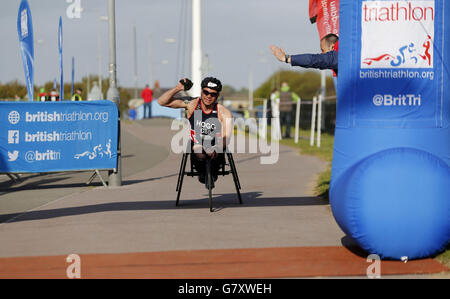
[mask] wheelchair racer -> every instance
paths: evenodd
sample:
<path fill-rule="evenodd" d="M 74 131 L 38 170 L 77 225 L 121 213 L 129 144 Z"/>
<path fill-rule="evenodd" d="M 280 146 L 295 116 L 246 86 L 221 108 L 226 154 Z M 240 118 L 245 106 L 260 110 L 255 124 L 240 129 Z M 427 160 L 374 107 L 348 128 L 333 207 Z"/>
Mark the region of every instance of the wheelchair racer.
<path fill-rule="evenodd" d="M 232 115 L 230 111 L 222 105 L 216 102 L 222 89 L 222 85 L 219 79 L 208 77 L 201 82 L 201 97 L 181 97 L 177 96 L 178 92 L 189 90 L 192 86 L 192 82 L 186 78 L 181 79 L 175 87 L 167 91 L 159 97 L 158 102 L 162 106 L 173 108 L 182 108 L 186 110 L 186 115 L 190 122 L 191 134 L 191 153 L 193 153 L 193 166 L 200 174 L 199 181 L 205 184 L 206 164 L 206 160 L 211 158 L 211 168 L 213 180 L 217 181 L 217 173 L 224 162 L 224 153 L 232 135 Z"/>

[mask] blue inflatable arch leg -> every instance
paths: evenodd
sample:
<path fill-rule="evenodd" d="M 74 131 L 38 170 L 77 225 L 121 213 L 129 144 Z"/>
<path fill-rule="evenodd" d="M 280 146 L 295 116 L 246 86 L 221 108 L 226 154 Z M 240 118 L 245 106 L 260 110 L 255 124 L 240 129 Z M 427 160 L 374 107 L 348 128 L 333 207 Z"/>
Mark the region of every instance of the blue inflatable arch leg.
<path fill-rule="evenodd" d="M 414 259 L 428 257 L 445 249 L 450 240 L 450 94 L 449 77 L 450 43 L 450 5 L 443 0 L 427 1 L 400 1 L 340 0 L 340 38 L 338 92 L 338 102 L 330 197 L 333 214 L 339 226 L 367 252 L 377 254 L 384 259 Z"/>

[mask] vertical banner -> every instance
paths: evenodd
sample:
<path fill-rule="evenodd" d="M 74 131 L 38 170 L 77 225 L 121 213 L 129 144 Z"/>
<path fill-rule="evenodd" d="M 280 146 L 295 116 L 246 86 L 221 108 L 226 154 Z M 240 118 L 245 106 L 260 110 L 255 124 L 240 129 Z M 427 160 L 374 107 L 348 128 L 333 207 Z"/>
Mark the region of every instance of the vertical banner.
<path fill-rule="evenodd" d="M 351 44 L 351 48 L 347 47 L 346 52 L 354 59 L 345 63 L 345 68 L 340 68 L 340 78 L 342 82 L 352 80 L 352 90 L 345 90 L 346 103 L 353 108 L 340 116 L 337 122 L 338 126 L 354 125 L 363 127 L 382 128 L 435 128 L 443 126 L 443 79 L 442 75 L 445 70 L 442 60 L 445 56 L 444 46 L 443 15 L 443 1 L 417 0 L 414 1 L 360 1 L 353 3 L 354 14 L 352 18 L 355 23 L 353 30 L 358 32 Z M 342 24 L 347 24 L 348 20 L 342 20 Z"/>
<path fill-rule="evenodd" d="M 31 12 L 27 0 L 22 0 L 19 8 L 17 24 L 19 40 L 20 48 L 24 67 L 26 84 L 27 86 L 29 101 L 34 101 L 34 45 L 33 30 Z"/>
<path fill-rule="evenodd" d="M 75 66 L 74 57 L 72 57 L 72 72 L 71 87 L 71 97 L 73 96 L 74 92 L 74 84 L 75 70 Z"/>
<path fill-rule="evenodd" d="M 64 100 L 64 89 L 63 70 L 63 39 L 62 22 L 62 18 L 61 16 L 59 20 L 58 35 L 58 48 L 59 52 L 60 70 L 60 99 L 61 101 Z"/>
<path fill-rule="evenodd" d="M 317 23 L 317 26 L 319 33 L 320 40 L 324 37 L 329 34 L 334 34 L 339 36 L 339 0 L 310 0 L 309 5 L 309 14 L 310 20 L 312 24 Z"/>

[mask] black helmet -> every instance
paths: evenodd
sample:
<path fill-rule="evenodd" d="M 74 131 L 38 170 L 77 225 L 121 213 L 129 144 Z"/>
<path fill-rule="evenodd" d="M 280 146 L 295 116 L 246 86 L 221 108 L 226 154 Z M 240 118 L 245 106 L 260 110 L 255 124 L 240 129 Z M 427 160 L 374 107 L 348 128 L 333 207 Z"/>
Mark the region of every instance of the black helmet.
<path fill-rule="evenodd" d="M 218 92 L 219 92 L 222 90 L 222 86 L 221 81 L 213 77 L 208 77 L 204 79 L 203 80 L 201 84 L 201 88 L 209 88 Z"/>

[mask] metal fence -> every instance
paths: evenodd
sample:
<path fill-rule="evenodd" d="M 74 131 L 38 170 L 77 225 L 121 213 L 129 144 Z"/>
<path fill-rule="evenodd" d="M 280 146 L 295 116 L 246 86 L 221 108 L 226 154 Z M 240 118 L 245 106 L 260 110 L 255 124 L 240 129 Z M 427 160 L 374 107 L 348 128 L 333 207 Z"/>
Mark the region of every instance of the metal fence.
<path fill-rule="evenodd" d="M 322 104 L 322 124 L 321 128 L 322 132 L 325 132 L 330 134 L 334 134 L 335 125 L 336 119 L 336 101 L 324 101 Z M 299 123 L 300 129 L 307 130 L 311 130 L 311 122 L 313 106 L 313 100 L 302 100 L 300 110 L 301 110 Z M 270 126 L 271 116 L 271 110 L 270 101 L 267 101 L 267 113 L 268 123 Z M 295 103 L 293 103 L 294 106 L 292 112 L 292 119 L 295 120 Z M 257 115 L 262 112 L 262 106 L 259 110 L 256 106 L 255 108 Z"/>

